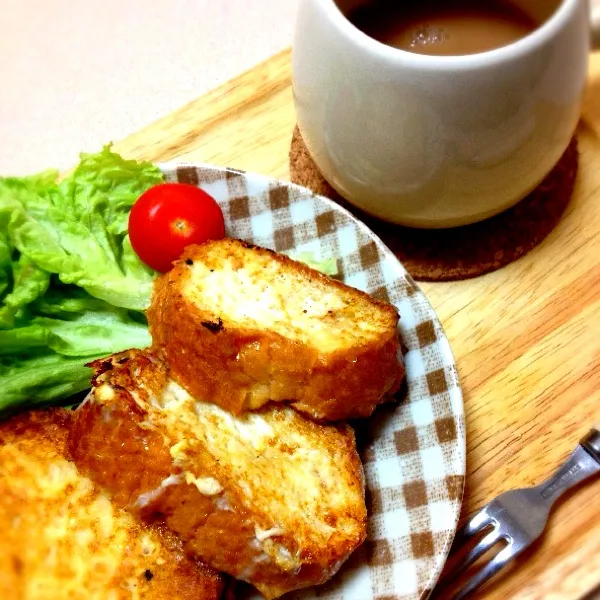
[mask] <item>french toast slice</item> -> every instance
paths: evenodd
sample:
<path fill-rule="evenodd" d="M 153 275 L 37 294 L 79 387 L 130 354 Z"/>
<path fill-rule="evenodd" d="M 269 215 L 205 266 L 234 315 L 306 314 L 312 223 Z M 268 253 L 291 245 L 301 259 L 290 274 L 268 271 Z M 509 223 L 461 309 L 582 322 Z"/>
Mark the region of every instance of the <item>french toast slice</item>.
<path fill-rule="evenodd" d="M 0 527 L 3 535 L 0 544 L 0 597 L 4 600 L 89 600 L 124 599 L 164 600 L 175 598 L 183 600 L 218 600 L 223 588 L 223 578 L 213 570 L 189 559 L 183 551 L 181 543 L 171 532 L 143 526 L 126 511 L 116 506 L 89 478 L 82 475 L 67 454 L 67 437 L 73 413 L 62 408 L 21 414 L 0 424 Z"/>
<path fill-rule="evenodd" d="M 354 433 L 348 425 L 320 425 L 287 407 L 273 405 L 237 417 L 214 404 L 198 401 L 173 380 L 163 362 L 153 352 L 131 351 L 92 363 L 96 373 L 91 394 L 77 410 L 69 445 L 77 465 L 111 493 L 114 500 L 147 523 L 162 523 L 179 536 L 189 554 L 217 569 L 252 584 L 268 599 L 298 588 L 319 584 L 329 579 L 366 536 L 366 513 L 362 467 L 355 446 Z"/>
<path fill-rule="evenodd" d="M 315 419 L 336 420 L 370 415 L 375 407 L 398 389 L 405 372 L 399 359 L 398 314 L 394 307 L 322 274 L 283 255 L 233 239 L 223 239 L 188 247 L 172 269 L 157 280 L 147 316 L 154 344 L 163 354 L 176 380 L 193 395 L 213 402 L 235 414 L 256 409 L 270 401 L 286 401 Z"/>

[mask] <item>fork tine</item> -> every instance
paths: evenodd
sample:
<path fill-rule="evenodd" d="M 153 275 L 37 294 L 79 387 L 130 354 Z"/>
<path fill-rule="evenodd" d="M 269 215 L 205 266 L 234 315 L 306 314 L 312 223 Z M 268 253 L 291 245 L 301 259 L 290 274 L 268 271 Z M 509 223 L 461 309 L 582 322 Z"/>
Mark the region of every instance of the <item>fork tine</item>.
<path fill-rule="evenodd" d="M 498 529 L 494 529 L 485 536 L 460 560 L 449 570 L 445 577 L 445 578 L 451 579 L 457 573 L 465 570 L 474 562 L 494 546 L 501 538 L 500 533 Z"/>
<path fill-rule="evenodd" d="M 453 600 L 461 600 L 465 598 L 498 572 L 514 557 L 511 552 L 511 546 L 509 545 L 500 552 L 487 564 L 479 570 L 453 598 Z"/>
<path fill-rule="evenodd" d="M 485 507 L 479 511 L 464 525 L 456 532 L 450 553 L 463 546 L 464 543 L 468 541 L 471 537 L 481 531 L 486 527 L 493 524 L 493 521 L 491 520 L 486 512 L 486 507 Z"/>

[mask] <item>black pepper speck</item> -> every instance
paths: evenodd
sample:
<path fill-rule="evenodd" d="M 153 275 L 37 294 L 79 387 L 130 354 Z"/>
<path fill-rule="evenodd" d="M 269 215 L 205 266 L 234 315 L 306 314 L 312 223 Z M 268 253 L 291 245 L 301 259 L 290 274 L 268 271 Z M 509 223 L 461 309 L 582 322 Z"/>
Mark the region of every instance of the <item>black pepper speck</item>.
<path fill-rule="evenodd" d="M 207 321 L 203 321 L 202 320 L 201 325 L 210 331 L 214 333 L 216 333 L 222 330 L 223 328 L 223 322 L 221 318 L 219 317 L 217 321 L 218 322 Z"/>

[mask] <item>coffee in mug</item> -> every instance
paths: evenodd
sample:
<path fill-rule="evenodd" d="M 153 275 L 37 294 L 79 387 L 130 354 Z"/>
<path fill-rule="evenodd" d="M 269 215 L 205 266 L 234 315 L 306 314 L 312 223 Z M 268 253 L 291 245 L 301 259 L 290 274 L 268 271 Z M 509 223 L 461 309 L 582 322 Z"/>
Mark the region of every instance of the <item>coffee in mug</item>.
<path fill-rule="evenodd" d="M 542 181 L 566 150 L 578 123 L 587 73 L 591 21 L 594 26 L 594 41 L 600 45 L 600 18 L 590 19 L 589 0 L 360 0 L 300 0 L 292 57 L 293 89 L 298 126 L 311 157 L 332 187 L 355 206 L 377 217 L 406 226 L 436 228 L 464 225 L 488 218 L 516 204 Z M 424 26 L 442 30 L 439 43 L 422 45 L 414 30 Z"/>
<path fill-rule="evenodd" d="M 390 0 L 372 0 L 356 7 L 346 15 L 352 24 L 371 37 L 385 44 L 403 50 L 420 54 L 460 56 L 488 51 L 508 45 L 524 37 L 537 28 L 540 24 L 517 5 L 505 0 L 409 0 L 402 2 Z"/>

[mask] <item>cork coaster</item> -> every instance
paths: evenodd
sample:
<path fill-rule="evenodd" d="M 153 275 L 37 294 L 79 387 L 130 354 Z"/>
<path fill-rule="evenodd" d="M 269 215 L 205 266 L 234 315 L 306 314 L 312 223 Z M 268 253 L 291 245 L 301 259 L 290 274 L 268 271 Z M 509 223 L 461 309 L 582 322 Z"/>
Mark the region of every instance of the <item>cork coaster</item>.
<path fill-rule="evenodd" d="M 345 200 L 327 183 L 310 156 L 299 131 L 296 126 L 292 139 L 289 160 L 291 182 L 307 187 L 315 193 L 335 200 L 368 225 L 396 255 L 405 268 L 418 281 L 447 281 L 471 278 L 496 270 L 526 254 L 543 240 L 557 224 L 572 195 L 578 167 L 579 154 L 575 137 L 554 169 L 535 190 L 515 206 L 496 216 L 475 224 L 448 229 L 429 230 L 408 228 L 382 221 L 365 213 Z"/>

